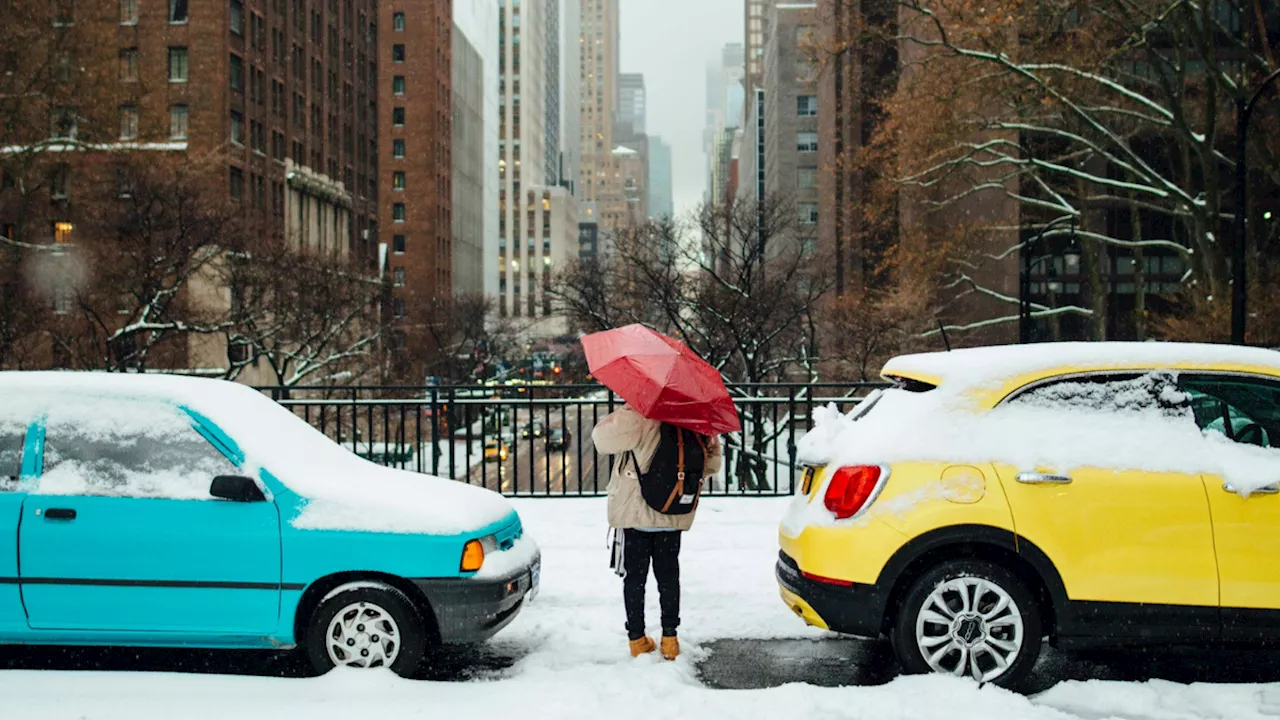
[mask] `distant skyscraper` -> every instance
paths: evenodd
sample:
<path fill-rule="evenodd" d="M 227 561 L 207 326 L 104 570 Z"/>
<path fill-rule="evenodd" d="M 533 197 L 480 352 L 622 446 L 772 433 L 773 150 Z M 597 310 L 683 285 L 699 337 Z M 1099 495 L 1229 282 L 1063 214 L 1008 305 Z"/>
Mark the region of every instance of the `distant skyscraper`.
<path fill-rule="evenodd" d="M 648 184 L 649 198 L 648 209 L 650 218 L 660 218 L 674 214 L 672 183 L 672 161 L 671 146 L 658 137 L 650 135 L 648 140 L 649 160 L 649 177 Z"/>
<path fill-rule="evenodd" d="M 708 71 L 706 126 L 704 132 L 704 150 L 707 162 L 708 194 L 707 199 L 724 200 L 715 193 L 717 180 L 722 183 L 726 180 L 724 173 L 728 173 L 727 164 L 721 168 L 717 158 L 726 152 L 721 146 L 724 140 L 724 128 L 736 128 L 743 121 L 744 95 L 743 83 L 744 75 L 744 48 L 739 42 L 724 45 L 719 61 L 710 65 Z M 718 189 L 723 190 L 723 183 Z"/>
<path fill-rule="evenodd" d="M 545 156 L 544 160 L 545 176 L 543 183 L 549 186 L 559 185 L 560 176 L 561 112 L 560 84 L 561 80 L 561 51 L 560 4 L 558 0 L 553 0 L 545 3 L 546 12 L 545 35 L 545 105 Z"/>
<path fill-rule="evenodd" d="M 744 0 L 745 12 L 744 35 L 745 85 L 745 94 L 749 96 L 763 85 L 764 62 L 763 57 L 770 33 L 768 23 L 770 10 L 777 0 Z"/>
<path fill-rule="evenodd" d="M 588 203 L 594 203 L 601 216 L 598 220 L 606 231 L 625 217 L 627 209 L 614 161 L 615 137 L 614 123 L 618 108 L 618 84 L 620 31 L 619 0 L 582 0 L 582 32 L 578 42 L 581 52 L 582 162 L 583 186 L 579 196 Z"/>
<path fill-rule="evenodd" d="M 498 6 L 491 0 L 453 0 L 453 17 L 455 26 L 453 195 L 454 199 L 453 290 L 455 295 L 478 293 L 493 295 L 497 293 L 496 274 L 485 271 L 497 255 L 497 236 L 499 177 L 491 171 L 498 161 L 499 106 L 498 85 Z M 477 54 L 479 63 L 480 97 L 472 96 L 477 89 L 473 83 L 464 90 L 460 88 L 459 75 L 469 79 L 476 70 L 464 64 L 468 49 Z M 480 145 L 480 158 L 459 152 L 458 148 L 468 148 L 472 153 L 477 137 Z M 480 208 L 478 224 L 473 215 L 463 211 L 463 207 Z M 481 188 L 477 194 L 473 177 L 478 177 Z M 480 126 L 474 125 L 479 112 Z"/>
<path fill-rule="evenodd" d="M 640 74 L 625 73 L 620 75 L 619 86 L 619 99 L 618 128 L 619 133 L 626 135 L 644 135 L 646 131 L 646 93 L 644 76 Z"/>
<path fill-rule="evenodd" d="M 580 46 L 582 14 L 581 5 L 582 0 L 561 0 L 560 16 L 561 20 L 560 111 L 561 139 L 560 143 L 561 163 L 561 183 L 567 185 L 575 196 L 580 196 L 582 183 L 582 54 Z"/>

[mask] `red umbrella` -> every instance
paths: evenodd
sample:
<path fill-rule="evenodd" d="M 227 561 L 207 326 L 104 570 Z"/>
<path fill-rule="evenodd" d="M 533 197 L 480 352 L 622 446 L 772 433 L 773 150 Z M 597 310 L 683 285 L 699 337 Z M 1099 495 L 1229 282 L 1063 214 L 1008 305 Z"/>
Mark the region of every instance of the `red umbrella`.
<path fill-rule="evenodd" d="M 681 343 L 639 324 L 632 325 L 584 336 L 582 342 L 591 374 L 624 399 L 628 404 L 647 418 L 670 423 L 706 435 L 739 431 L 741 427 L 737 411 L 718 371 Z"/>

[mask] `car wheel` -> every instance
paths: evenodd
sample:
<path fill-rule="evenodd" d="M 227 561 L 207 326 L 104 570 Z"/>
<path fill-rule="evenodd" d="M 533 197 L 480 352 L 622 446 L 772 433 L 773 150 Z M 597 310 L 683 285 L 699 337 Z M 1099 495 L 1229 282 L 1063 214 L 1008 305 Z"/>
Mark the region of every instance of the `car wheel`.
<path fill-rule="evenodd" d="M 427 635 L 422 617 L 409 598 L 397 588 L 378 583 L 360 582 L 341 587 L 328 594 L 313 613 L 305 641 L 307 655 L 318 672 L 324 673 L 338 666 L 361 668 L 387 667 L 400 676 L 409 676 L 417 669 L 426 651 Z"/>
<path fill-rule="evenodd" d="M 946 673 L 1015 689 L 1024 681 L 1037 660 L 1041 648 L 1043 627 L 1038 605 L 1026 585 L 1008 570 L 991 562 L 972 560 L 944 562 L 915 579 L 905 595 L 892 628 L 891 639 L 896 655 L 908 673 Z"/>

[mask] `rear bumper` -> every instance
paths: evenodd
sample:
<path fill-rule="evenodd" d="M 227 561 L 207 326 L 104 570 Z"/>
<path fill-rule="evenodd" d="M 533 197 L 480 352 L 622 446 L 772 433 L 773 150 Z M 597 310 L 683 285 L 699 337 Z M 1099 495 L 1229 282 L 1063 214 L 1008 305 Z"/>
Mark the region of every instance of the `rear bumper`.
<path fill-rule="evenodd" d="M 840 633 L 869 638 L 879 637 L 882 631 L 886 599 L 879 587 L 863 584 L 837 585 L 809 579 L 802 574 L 796 561 L 782 551 L 775 569 L 783 601 L 808 624 Z"/>
<path fill-rule="evenodd" d="M 466 644 L 484 642 L 509 624 L 521 610 L 532 587 L 534 568 L 540 564 L 540 554 L 530 563 L 498 579 L 416 579 L 412 580 L 425 594 L 434 613 L 441 641 L 446 644 Z"/>

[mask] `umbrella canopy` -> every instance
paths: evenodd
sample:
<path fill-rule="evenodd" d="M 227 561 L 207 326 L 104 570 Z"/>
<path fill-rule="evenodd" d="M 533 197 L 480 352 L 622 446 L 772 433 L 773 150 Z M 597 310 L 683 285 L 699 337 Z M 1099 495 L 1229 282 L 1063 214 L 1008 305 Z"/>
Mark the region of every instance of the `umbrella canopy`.
<path fill-rule="evenodd" d="M 590 372 L 645 417 L 683 427 L 705 435 L 739 431 L 741 427 L 737 411 L 718 371 L 680 342 L 638 324 L 584 336 L 582 341 Z"/>

